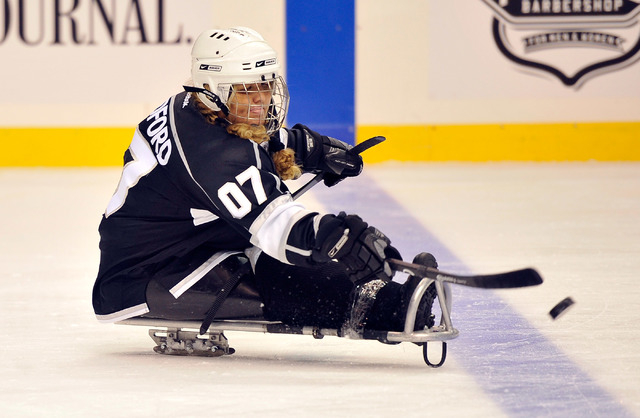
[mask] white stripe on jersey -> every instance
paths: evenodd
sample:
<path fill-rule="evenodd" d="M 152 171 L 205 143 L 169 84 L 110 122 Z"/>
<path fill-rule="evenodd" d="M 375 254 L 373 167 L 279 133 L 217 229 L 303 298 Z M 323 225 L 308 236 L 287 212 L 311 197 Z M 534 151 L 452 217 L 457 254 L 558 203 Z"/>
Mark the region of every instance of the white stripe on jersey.
<path fill-rule="evenodd" d="M 279 131 L 279 138 L 280 142 L 284 145 L 285 148 L 288 148 L 288 143 L 289 135 L 286 129 L 284 128 L 280 128 Z"/>
<path fill-rule="evenodd" d="M 149 312 L 148 304 L 144 303 L 139 305 L 133 306 L 126 309 L 109 314 L 105 315 L 96 315 L 98 321 L 102 323 L 112 323 L 117 322 L 137 316 L 145 314 Z"/>
<path fill-rule="evenodd" d="M 220 219 L 218 218 L 220 217 L 207 210 L 201 209 L 191 208 L 190 211 L 193 221 L 194 226 L 197 226 Z"/>
<path fill-rule="evenodd" d="M 177 299 L 179 297 L 215 267 L 231 255 L 241 253 L 238 251 L 225 251 L 214 253 L 211 257 L 182 280 L 170 289 L 170 293 Z"/>
<path fill-rule="evenodd" d="M 312 254 L 312 250 L 303 250 L 299 248 L 288 245 L 286 247 L 285 245 L 285 250 L 291 252 L 296 253 L 303 256 L 307 257 L 311 255 Z"/>
<path fill-rule="evenodd" d="M 193 179 L 193 175 L 189 166 L 180 140 L 177 132 L 176 125 L 177 125 L 175 117 L 175 113 L 173 107 L 173 97 L 170 103 L 169 108 L 170 121 L 171 121 L 170 125 L 175 143 L 182 161 L 183 161 L 185 167 L 191 178 Z"/>
<path fill-rule="evenodd" d="M 291 217 L 287 229 L 283 233 L 284 240 L 283 243 L 285 244 L 282 250 L 282 255 L 283 259 L 286 259 L 286 250 L 304 256 L 310 256 L 312 252 L 311 249 L 306 250 L 299 247 L 296 247 L 290 243 L 288 243 L 288 239 L 290 234 L 293 227 L 299 220 L 308 215 L 316 212 L 311 211 L 306 209 L 298 212 Z M 323 216 L 317 213 L 314 217 L 314 235 L 317 235 L 317 229 L 315 226 Z"/>
<path fill-rule="evenodd" d="M 251 142 L 253 145 L 256 161 L 256 167 L 259 169 L 263 168 L 262 167 L 262 165 L 260 157 L 260 153 L 258 148 L 259 146 L 256 142 L 252 141 Z"/>
<path fill-rule="evenodd" d="M 268 205 L 257 219 L 253 223 L 249 229 L 251 236 L 250 242 L 254 245 L 262 249 L 268 255 L 284 263 L 291 264 L 287 259 L 285 253 L 287 240 L 292 227 L 300 218 L 313 212 L 306 209 L 300 204 L 294 201 L 289 193 L 277 198 Z"/>

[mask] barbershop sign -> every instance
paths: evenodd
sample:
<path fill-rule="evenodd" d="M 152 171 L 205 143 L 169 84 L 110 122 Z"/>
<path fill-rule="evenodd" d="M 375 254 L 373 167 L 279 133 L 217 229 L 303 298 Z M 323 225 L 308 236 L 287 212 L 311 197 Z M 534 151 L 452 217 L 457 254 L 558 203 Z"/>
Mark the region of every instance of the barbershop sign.
<path fill-rule="evenodd" d="M 482 0 L 494 10 L 493 35 L 497 47 L 504 56 L 518 65 L 552 76 L 560 80 L 564 85 L 576 88 L 597 75 L 626 68 L 635 63 L 640 57 L 640 1 L 636 0 Z"/>

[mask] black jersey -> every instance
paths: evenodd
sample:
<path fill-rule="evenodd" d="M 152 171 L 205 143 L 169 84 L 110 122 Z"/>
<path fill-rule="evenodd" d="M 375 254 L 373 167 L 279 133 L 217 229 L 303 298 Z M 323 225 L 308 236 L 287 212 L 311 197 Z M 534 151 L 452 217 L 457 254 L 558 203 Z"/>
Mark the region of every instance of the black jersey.
<path fill-rule="evenodd" d="M 163 284 L 177 297 L 197 279 L 199 273 L 220 261 L 226 254 L 255 246 L 281 262 L 300 265 L 309 263 L 317 229 L 324 216 L 308 210 L 293 200 L 287 188 L 277 174 L 267 147 L 228 133 L 223 125 L 208 123 L 197 109 L 191 93 L 183 92 L 166 101 L 138 125 L 129 148 L 125 153 L 122 175 L 117 188 L 105 211 L 99 228 L 101 260 L 93 295 L 94 310 L 101 321 L 111 322 L 146 313 L 145 289 L 151 277 L 162 275 Z M 282 129 L 273 140 L 291 148 L 302 158 L 308 149 L 306 143 L 309 139 L 300 132 Z M 182 271 L 174 272 L 166 267 L 178 259 L 188 261 Z"/>

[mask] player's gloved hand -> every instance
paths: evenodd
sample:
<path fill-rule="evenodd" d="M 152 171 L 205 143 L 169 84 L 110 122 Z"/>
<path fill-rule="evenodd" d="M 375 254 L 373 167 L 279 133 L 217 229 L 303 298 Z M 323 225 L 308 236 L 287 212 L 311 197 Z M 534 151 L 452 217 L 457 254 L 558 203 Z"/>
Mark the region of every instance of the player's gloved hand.
<path fill-rule="evenodd" d="M 389 281 L 393 276 L 393 272 L 385 259 L 390 258 L 402 259 L 399 252 L 390 244 L 390 240 L 380 231 L 374 227 L 369 225 L 356 215 L 347 215 L 342 211 L 335 219 L 323 224 L 318 231 L 316 238 L 317 245 L 312 252 L 312 258 L 317 262 L 327 262 L 332 259 L 336 259 L 344 264 L 353 282 L 357 283 L 371 280 L 377 278 Z"/>
<path fill-rule="evenodd" d="M 353 177 L 358 175 L 362 172 L 363 166 L 363 162 L 360 155 L 350 152 L 352 146 L 345 143 L 334 138 L 323 136 L 324 165 L 331 170 L 326 170 L 323 179 L 326 186 L 331 187 L 347 177 Z"/>
<path fill-rule="evenodd" d="M 359 175 L 363 168 L 363 162 L 361 157 L 357 154 L 350 152 L 352 146 L 334 138 L 321 135 L 305 126 L 297 123 L 292 129 L 300 129 L 304 131 L 307 138 L 307 157 L 304 162 L 305 169 L 312 171 L 326 173 L 323 177 L 325 185 L 332 186 L 347 177 L 351 177 Z"/>

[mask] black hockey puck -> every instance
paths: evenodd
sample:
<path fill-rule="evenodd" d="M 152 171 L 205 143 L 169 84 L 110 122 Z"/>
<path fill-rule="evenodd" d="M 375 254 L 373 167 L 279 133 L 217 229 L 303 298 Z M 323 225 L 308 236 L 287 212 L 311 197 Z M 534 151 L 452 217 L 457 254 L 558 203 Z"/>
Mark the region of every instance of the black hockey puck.
<path fill-rule="evenodd" d="M 549 314 L 553 320 L 555 320 L 560 316 L 571 306 L 575 303 L 571 297 L 567 297 L 561 301 L 552 308 L 549 312 Z"/>

